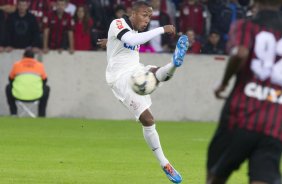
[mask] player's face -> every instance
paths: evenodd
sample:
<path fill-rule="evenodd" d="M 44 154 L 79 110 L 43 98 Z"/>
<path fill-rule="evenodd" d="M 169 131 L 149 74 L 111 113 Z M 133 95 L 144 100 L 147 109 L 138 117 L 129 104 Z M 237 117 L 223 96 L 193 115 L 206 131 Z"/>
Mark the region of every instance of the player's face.
<path fill-rule="evenodd" d="M 139 31 L 143 31 L 148 25 L 150 21 L 152 14 L 152 7 L 142 6 L 140 8 L 135 11 L 132 12 L 133 24 L 134 29 Z"/>
<path fill-rule="evenodd" d="M 187 37 L 188 36 L 190 44 L 191 43 L 195 42 L 195 35 L 194 31 L 188 30 L 186 33 Z"/>
<path fill-rule="evenodd" d="M 17 6 L 19 13 L 22 14 L 26 13 L 28 9 L 28 2 L 24 1 L 20 1 Z"/>
<path fill-rule="evenodd" d="M 77 16 L 79 19 L 83 19 L 84 15 L 85 17 L 84 8 L 83 7 L 79 7 L 77 11 Z"/>
<path fill-rule="evenodd" d="M 209 36 L 209 40 L 213 45 L 217 45 L 219 41 L 220 38 L 218 34 L 213 33 Z"/>
<path fill-rule="evenodd" d="M 65 1 L 57 1 L 56 8 L 57 8 L 57 12 L 59 13 L 63 13 L 65 9 L 66 5 Z"/>

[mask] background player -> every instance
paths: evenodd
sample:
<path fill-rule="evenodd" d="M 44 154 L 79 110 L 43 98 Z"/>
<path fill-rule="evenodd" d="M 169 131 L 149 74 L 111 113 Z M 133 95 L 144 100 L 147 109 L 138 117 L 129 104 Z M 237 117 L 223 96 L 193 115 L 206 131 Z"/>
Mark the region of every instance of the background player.
<path fill-rule="evenodd" d="M 216 97 L 223 98 L 221 94 L 225 89 L 231 76 L 235 74 L 237 77 L 235 85 L 223 108 L 218 128 L 209 146 L 207 167 L 208 171 L 207 184 L 224 184 L 233 171 L 239 168 L 240 164 L 247 159 L 249 166 L 249 182 L 252 184 L 281 184 L 280 168 L 282 131 L 282 77 L 281 73 L 282 67 L 282 14 L 278 11 L 281 4 L 281 0 L 254 0 L 258 8 L 258 13 L 252 20 L 241 20 L 237 22 L 231 27 L 230 38 L 228 45 L 230 49 L 230 57 L 222 82 L 215 91 Z"/>
<path fill-rule="evenodd" d="M 183 180 L 180 175 L 171 165 L 165 156 L 161 147 L 158 134 L 156 130 L 153 117 L 149 109 L 151 105 L 151 99 L 149 95 L 141 96 L 133 92 L 129 84 L 130 76 L 137 71 L 146 68 L 141 64 L 139 62 L 139 52 L 140 44 L 145 43 L 154 37 L 166 33 L 171 34 L 175 34 L 175 27 L 171 25 L 168 25 L 151 30 L 147 32 L 138 33 L 138 31 L 143 31 L 147 27 L 152 15 L 152 7 L 147 3 L 143 1 L 137 1 L 132 8 L 132 13 L 130 17 L 125 16 L 122 18 L 113 20 L 108 31 L 107 50 L 107 57 L 108 65 L 106 71 L 106 80 L 111 87 L 114 94 L 127 108 L 132 113 L 135 115 L 136 119 L 139 119 L 143 126 L 143 134 L 146 141 L 159 161 L 165 173 L 172 182 L 179 183 Z M 153 67 L 151 69 L 155 74 L 158 81 L 165 81 L 171 78 L 177 67 L 181 65 L 184 57 L 188 48 L 188 39 L 186 35 L 179 38 L 173 58 L 171 62 L 163 67 L 159 68 Z M 145 67 L 149 70 L 150 66 Z"/>

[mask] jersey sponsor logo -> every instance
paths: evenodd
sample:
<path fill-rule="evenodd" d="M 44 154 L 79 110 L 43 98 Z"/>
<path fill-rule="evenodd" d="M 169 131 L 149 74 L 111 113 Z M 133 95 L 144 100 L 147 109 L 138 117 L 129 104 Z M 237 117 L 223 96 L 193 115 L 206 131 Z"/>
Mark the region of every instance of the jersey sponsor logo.
<path fill-rule="evenodd" d="M 134 46 L 132 46 L 128 44 L 124 43 L 124 47 L 128 49 L 133 50 L 139 51 L 140 47 L 140 45 Z"/>
<path fill-rule="evenodd" d="M 122 25 L 122 21 L 120 20 L 116 20 L 116 24 L 118 29 L 123 29 L 125 27 Z"/>
<path fill-rule="evenodd" d="M 244 91 L 245 95 L 252 98 L 255 98 L 261 101 L 268 101 L 272 103 L 275 103 L 282 104 L 282 92 L 281 90 L 277 90 L 266 86 L 262 86 L 254 82 L 250 82 L 245 86 Z"/>

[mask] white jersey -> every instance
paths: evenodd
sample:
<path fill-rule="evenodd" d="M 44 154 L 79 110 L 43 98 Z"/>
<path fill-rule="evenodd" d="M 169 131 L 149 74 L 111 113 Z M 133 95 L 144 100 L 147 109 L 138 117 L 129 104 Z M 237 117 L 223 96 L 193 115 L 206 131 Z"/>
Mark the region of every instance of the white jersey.
<path fill-rule="evenodd" d="M 132 71 L 138 67 L 139 65 L 140 67 L 139 58 L 139 53 L 140 45 L 132 46 L 121 41 L 121 37 L 127 32 L 129 31 L 137 35 L 138 31 L 133 30 L 132 26 L 127 16 L 123 18 L 113 20 L 111 24 L 108 32 L 107 51 L 107 61 L 108 63 L 106 71 L 106 77 L 107 83 L 111 84 L 117 80 L 121 75 Z"/>

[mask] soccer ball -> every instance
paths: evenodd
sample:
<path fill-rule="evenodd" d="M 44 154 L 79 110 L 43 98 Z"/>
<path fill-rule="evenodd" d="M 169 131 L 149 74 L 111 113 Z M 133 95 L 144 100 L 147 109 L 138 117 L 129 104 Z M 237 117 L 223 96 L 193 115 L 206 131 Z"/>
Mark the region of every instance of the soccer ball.
<path fill-rule="evenodd" d="M 131 86 L 134 92 L 140 95 L 147 95 L 152 93 L 157 87 L 157 83 L 158 83 L 156 78 L 154 74 L 150 71 L 143 70 L 137 72 L 132 75 L 130 80 Z"/>

